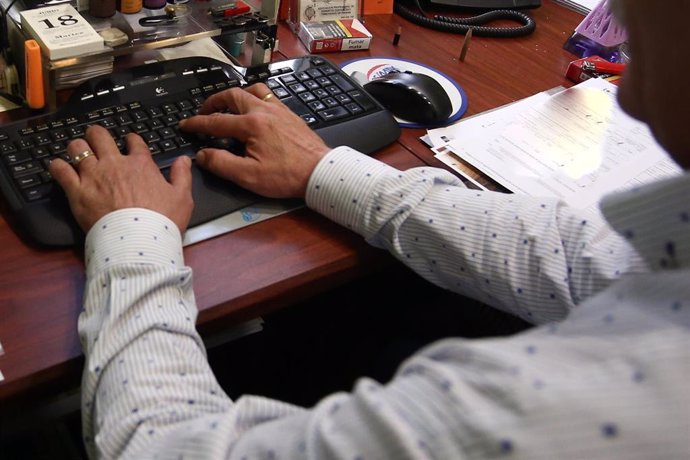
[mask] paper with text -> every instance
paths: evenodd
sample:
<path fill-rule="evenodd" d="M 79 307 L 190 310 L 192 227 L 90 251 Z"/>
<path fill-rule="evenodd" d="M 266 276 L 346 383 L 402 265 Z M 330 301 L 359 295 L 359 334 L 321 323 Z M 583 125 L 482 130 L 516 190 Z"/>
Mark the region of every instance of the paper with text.
<path fill-rule="evenodd" d="M 449 148 L 460 157 L 511 191 L 534 196 L 551 196 L 560 198 L 573 207 L 584 209 L 594 207 L 603 195 L 612 191 L 630 187 L 662 177 L 680 173 L 681 169 L 670 158 L 654 139 L 646 125 L 630 117 L 621 110 L 616 101 L 616 86 L 600 79 L 591 79 L 539 102 L 529 105 L 525 110 L 513 111 L 513 121 L 503 125 L 499 132 L 489 135 L 457 138 L 448 143 Z M 490 113 L 486 116 L 493 119 L 496 114 Z"/>

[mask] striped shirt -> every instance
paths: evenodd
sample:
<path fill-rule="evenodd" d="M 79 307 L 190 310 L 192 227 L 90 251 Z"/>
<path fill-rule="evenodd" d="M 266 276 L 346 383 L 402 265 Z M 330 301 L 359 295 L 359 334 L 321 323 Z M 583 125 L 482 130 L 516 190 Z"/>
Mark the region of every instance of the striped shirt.
<path fill-rule="evenodd" d="M 319 164 L 308 182 L 307 206 L 365 237 L 372 245 L 386 249 L 420 275 L 440 286 L 520 316 L 539 326 L 508 338 L 465 339 L 449 338 L 428 346 L 402 363 L 394 379 L 385 385 L 362 377 L 350 393 L 331 394 L 310 410 L 258 396 L 244 396 L 232 402 L 217 384 L 194 326 L 196 315 L 191 270 L 184 265 L 180 233 L 168 218 L 144 209 L 121 209 L 102 218 L 86 236 L 87 285 L 79 329 L 86 358 L 82 402 L 85 442 L 91 457 L 116 458 L 349 459 L 466 458 L 552 459 L 689 458 L 690 420 L 690 300 L 690 178 L 687 174 L 606 198 L 601 207 L 606 219 L 576 212 L 556 200 L 469 190 L 450 173 L 429 167 L 402 172 L 343 146 L 331 151 Z"/>

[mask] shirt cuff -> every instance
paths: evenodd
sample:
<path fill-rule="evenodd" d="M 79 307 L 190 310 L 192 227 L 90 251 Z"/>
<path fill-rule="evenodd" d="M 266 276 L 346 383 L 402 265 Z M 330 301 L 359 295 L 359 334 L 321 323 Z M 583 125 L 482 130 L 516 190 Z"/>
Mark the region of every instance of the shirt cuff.
<path fill-rule="evenodd" d="M 182 249 L 182 238 L 178 228 L 170 219 L 157 212 L 141 208 L 128 208 L 112 212 L 99 219 L 87 234 L 85 245 L 85 257 L 87 277 L 91 277 L 114 266 L 122 264 L 137 264 L 166 265 L 179 268 L 184 267 L 184 261 Z"/>
<path fill-rule="evenodd" d="M 397 169 L 348 147 L 337 147 L 324 156 L 317 165 L 309 180 L 305 197 L 307 206 L 334 221 L 360 233 L 364 232 L 364 221 L 366 212 L 372 198 L 372 192 L 381 178 L 400 173 Z"/>

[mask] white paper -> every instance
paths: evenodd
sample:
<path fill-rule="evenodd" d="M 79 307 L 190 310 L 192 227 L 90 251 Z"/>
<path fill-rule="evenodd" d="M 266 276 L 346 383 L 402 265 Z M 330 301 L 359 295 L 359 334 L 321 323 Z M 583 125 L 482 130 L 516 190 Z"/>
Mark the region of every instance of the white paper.
<path fill-rule="evenodd" d="M 251 205 L 239 210 L 192 228 L 187 229 L 183 241 L 183 246 L 187 246 L 208 239 L 254 224 L 299 208 L 305 206 L 301 200 L 280 200 L 264 199 L 258 203 Z"/>
<path fill-rule="evenodd" d="M 633 119 L 622 111 L 616 101 L 616 86 L 600 79 L 590 79 L 574 87 L 519 110 L 515 109 L 518 104 L 484 115 L 485 120 L 473 120 L 473 134 L 455 139 L 447 144 L 457 155 L 511 191 L 528 195 L 557 197 L 576 208 L 586 209 L 594 207 L 603 195 L 610 192 L 681 172 L 681 170 L 655 141 L 646 125 Z M 490 126 L 495 118 L 502 127 L 497 131 Z M 505 124 L 505 116 L 512 116 L 512 120 Z"/>
<path fill-rule="evenodd" d="M 514 119 L 517 113 L 523 111 L 528 107 L 548 99 L 550 94 L 542 92 L 492 111 L 464 119 L 449 126 L 428 130 L 427 137 L 435 148 L 457 139 L 466 142 L 471 141 L 476 138 L 481 138 L 492 137 Z M 491 112 L 493 116 L 484 116 Z"/>

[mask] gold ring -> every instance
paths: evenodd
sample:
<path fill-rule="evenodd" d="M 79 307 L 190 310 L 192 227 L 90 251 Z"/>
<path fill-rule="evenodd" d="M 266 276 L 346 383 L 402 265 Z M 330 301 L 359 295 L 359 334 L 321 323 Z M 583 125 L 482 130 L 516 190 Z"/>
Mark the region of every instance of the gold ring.
<path fill-rule="evenodd" d="M 273 93 L 269 93 L 264 96 L 261 100 L 265 102 L 266 101 L 267 101 L 273 97 Z"/>
<path fill-rule="evenodd" d="M 74 167 L 87 158 L 96 154 L 90 150 L 86 150 L 73 157 L 71 162 Z"/>

